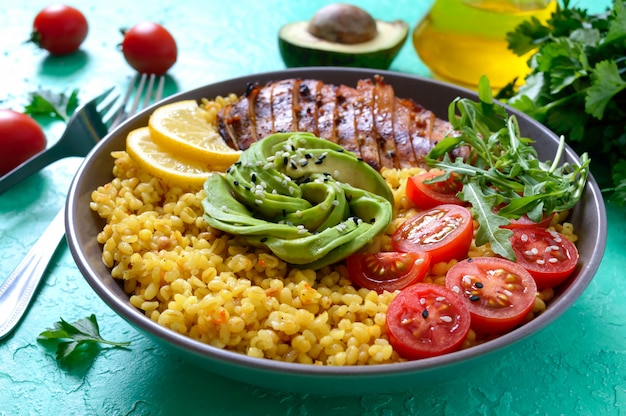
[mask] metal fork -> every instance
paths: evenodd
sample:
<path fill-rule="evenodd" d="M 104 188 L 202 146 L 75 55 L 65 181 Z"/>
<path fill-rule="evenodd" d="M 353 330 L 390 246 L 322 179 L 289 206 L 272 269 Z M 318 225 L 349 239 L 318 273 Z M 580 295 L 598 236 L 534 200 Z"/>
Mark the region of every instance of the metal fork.
<path fill-rule="evenodd" d="M 23 259 L 0 287 L 0 339 L 6 337 L 18 324 L 31 302 L 35 292 L 50 260 L 65 232 L 64 221 L 65 212 L 63 207 Z M 137 74 L 131 83 L 119 108 L 111 114 L 113 104 L 117 99 L 101 104 L 111 94 L 112 88 L 86 104 L 78 110 L 70 120 L 62 137 L 58 142 L 71 143 L 78 142 L 77 138 L 86 141 L 90 138 L 91 147 L 112 129 L 139 110 L 146 107 L 153 101 L 158 101 L 162 98 L 164 82 L 164 77 L 160 77 L 156 92 L 153 91 L 156 77 Z M 135 95 L 130 109 L 126 108 L 131 96 Z M 143 95 L 143 106 L 139 107 L 140 100 Z M 143 91 L 147 79 L 148 87 Z M 139 85 L 135 87 L 139 78 Z M 59 154 L 54 153 L 54 158 Z"/>

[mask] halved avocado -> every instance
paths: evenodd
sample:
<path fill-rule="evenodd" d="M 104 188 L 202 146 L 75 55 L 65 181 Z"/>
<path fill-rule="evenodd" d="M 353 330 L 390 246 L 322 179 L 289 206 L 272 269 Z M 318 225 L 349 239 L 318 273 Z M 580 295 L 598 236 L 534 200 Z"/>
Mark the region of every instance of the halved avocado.
<path fill-rule="evenodd" d="M 378 69 L 387 69 L 399 52 L 408 36 L 409 26 L 406 22 L 399 20 L 388 22 L 375 20 L 376 31 L 372 34 L 371 39 L 360 42 L 352 43 L 341 42 L 340 38 L 346 38 L 345 34 L 341 34 L 336 41 L 330 40 L 333 36 L 320 37 L 313 34 L 320 31 L 312 30 L 311 23 L 325 10 L 321 9 L 311 21 L 302 21 L 286 24 L 279 30 L 279 49 L 282 57 L 287 67 L 317 66 L 335 66 L 364 67 Z"/>

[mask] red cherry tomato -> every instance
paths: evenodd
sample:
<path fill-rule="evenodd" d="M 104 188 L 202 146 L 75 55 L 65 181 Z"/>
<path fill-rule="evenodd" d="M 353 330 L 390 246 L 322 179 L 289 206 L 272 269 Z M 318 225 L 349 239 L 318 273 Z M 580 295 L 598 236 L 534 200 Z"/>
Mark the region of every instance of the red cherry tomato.
<path fill-rule="evenodd" d="M 53 55 L 64 55 L 76 52 L 87 36 L 88 32 L 88 23 L 84 15 L 78 10 L 72 7 L 58 4 L 49 6 L 40 11 L 36 16 L 33 23 L 33 30 L 30 40 Z"/>
<path fill-rule="evenodd" d="M 136 25 L 124 33 L 124 38 L 122 44 L 122 52 L 128 64 L 140 73 L 163 75 L 173 66 L 177 59 L 177 46 L 175 41 L 171 34 L 161 25 L 151 22 L 143 22 Z"/>
<path fill-rule="evenodd" d="M 513 235 L 510 239 L 512 246 L 517 258 L 517 263 L 529 271 L 535 280 L 540 290 L 549 287 L 554 287 L 563 282 L 575 269 L 579 256 L 576 246 L 564 236 L 557 232 L 538 227 L 521 227 L 513 230 Z"/>
<path fill-rule="evenodd" d="M 452 173 L 448 179 L 442 182 L 437 182 L 430 184 L 424 182 L 441 175 L 444 172 L 436 170 L 431 170 L 409 178 L 406 185 L 406 191 L 407 195 L 416 206 L 421 209 L 429 209 L 442 204 L 450 204 L 465 205 L 465 202 L 460 200 L 456 195 L 462 190 L 463 185 L 456 174 Z"/>
<path fill-rule="evenodd" d="M 360 253 L 354 254 L 345 259 L 350 278 L 356 285 L 373 290 L 381 294 L 384 290 L 391 291 L 398 290 L 420 281 L 424 278 L 430 266 L 430 255 L 426 253 L 419 253 L 382 252 L 373 254 L 365 253 Z"/>
<path fill-rule="evenodd" d="M 470 314 L 461 297 L 443 286 L 435 284 L 419 283 L 406 288 L 399 293 L 390 304 L 387 311 L 386 325 L 390 343 L 401 356 L 408 359 L 418 359 L 431 357 L 453 352 L 460 348 L 470 329 Z"/>
<path fill-rule="evenodd" d="M 545 228 L 549 227 L 556 213 L 552 213 L 546 217 L 545 212 L 540 222 L 535 222 L 528 217 L 528 215 L 524 214 L 520 218 L 516 219 L 511 219 L 510 224 L 502 227 L 503 228 L 514 229 L 519 227 L 534 226 Z"/>
<path fill-rule="evenodd" d="M 521 266 L 508 260 L 494 257 L 480 257 L 467 259 L 454 265 L 446 274 L 445 285 L 451 290 L 461 295 L 472 317 L 471 327 L 478 332 L 485 333 L 501 333 L 512 329 L 523 321 L 531 310 L 535 301 L 537 291 L 537 287 L 531 275 Z"/>
<path fill-rule="evenodd" d="M 0 110 L 0 175 L 4 175 L 34 155 L 46 148 L 46 138 L 42 129 L 38 123 L 30 117 L 24 114 L 10 110 Z"/>
<path fill-rule="evenodd" d="M 473 238 L 473 225 L 471 213 L 467 208 L 452 204 L 444 204 L 420 213 L 408 219 L 398 227 L 392 237 L 392 245 L 396 251 L 409 252 L 428 252 L 431 256 L 431 264 L 454 259 L 460 260 L 466 257 Z"/>

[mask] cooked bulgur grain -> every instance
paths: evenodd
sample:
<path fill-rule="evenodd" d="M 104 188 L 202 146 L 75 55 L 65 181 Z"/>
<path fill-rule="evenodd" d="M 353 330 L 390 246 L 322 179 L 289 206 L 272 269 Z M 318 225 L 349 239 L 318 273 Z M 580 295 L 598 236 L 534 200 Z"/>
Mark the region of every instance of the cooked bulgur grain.
<path fill-rule="evenodd" d="M 93 192 L 91 206 L 107 223 L 96 239 L 103 247 L 102 259 L 114 278 L 121 279 L 132 304 L 161 325 L 210 345 L 255 357 L 319 365 L 354 365 L 388 363 L 402 360 L 388 342 L 385 327 L 386 309 L 396 293 L 378 293 L 352 286 L 345 265 L 339 264 L 316 271 L 295 269 L 265 250 L 237 244 L 232 237 L 210 227 L 204 221 L 201 201 L 205 196 L 204 189 L 188 190 L 167 184 L 145 172 L 123 151 L 111 153 L 115 160 L 113 180 Z M 407 178 L 422 171 L 415 168 L 402 170 L 385 169 L 382 173 L 393 191 L 397 214 L 387 233 L 374 244 L 375 249 L 390 249 L 390 236 L 403 220 L 417 212 L 403 191 Z M 426 281 L 442 284 L 447 270 L 457 262 L 434 264 Z M 529 320 L 543 311 L 554 294 L 550 289 L 539 293 Z M 554 227 L 572 240 L 576 239 L 570 224 L 561 224 L 566 215 L 555 218 Z M 493 255 L 488 246 L 470 247 L 470 257 Z M 204 103 L 212 120 L 225 99 Z M 481 341 L 471 330 L 463 346 L 467 348 Z"/>

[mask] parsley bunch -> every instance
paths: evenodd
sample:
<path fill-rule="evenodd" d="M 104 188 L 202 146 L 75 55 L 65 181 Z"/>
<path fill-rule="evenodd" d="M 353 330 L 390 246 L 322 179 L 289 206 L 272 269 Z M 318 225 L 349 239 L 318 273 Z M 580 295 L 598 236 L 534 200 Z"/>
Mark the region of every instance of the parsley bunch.
<path fill-rule="evenodd" d="M 519 55 L 535 50 L 529 61 L 531 72 L 525 79 L 525 84 L 515 91 L 514 81 L 502 90 L 497 97 L 541 122 L 556 133 L 565 136 L 571 147 L 579 153 L 588 152 L 593 159 L 602 163 L 595 163 L 593 172 L 608 199 L 620 205 L 626 204 L 626 1 L 614 0 L 613 9 L 601 14 L 589 14 L 584 10 L 569 6 L 570 0 L 564 0 L 547 22 L 543 24 L 534 18 L 519 25 L 514 31 L 507 34 L 508 47 Z"/>

